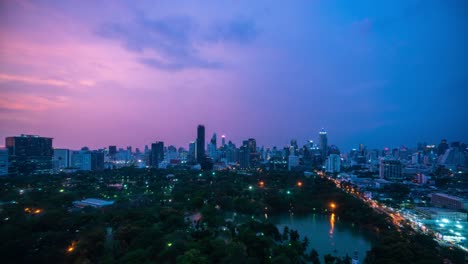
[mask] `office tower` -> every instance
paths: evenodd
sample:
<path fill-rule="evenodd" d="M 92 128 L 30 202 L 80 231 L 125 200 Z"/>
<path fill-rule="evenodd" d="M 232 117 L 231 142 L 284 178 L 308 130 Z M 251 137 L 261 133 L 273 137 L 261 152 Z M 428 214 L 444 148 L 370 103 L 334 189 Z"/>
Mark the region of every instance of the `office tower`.
<path fill-rule="evenodd" d="M 0 148 L 0 176 L 4 176 L 8 175 L 8 149 L 6 148 Z"/>
<path fill-rule="evenodd" d="M 202 125 L 198 125 L 197 130 L 196 150 L 195 154 L 196 156 L 196 161 L 200 164 L 202 164 L 204 162 L 205 154 L 205 148 L 204 150 L 205 142 L 205 127 Z"/>
<path fill-rule="evenodd" d="M 390 180 L 403 180 L 404 178 L 403 174 L 402 173 L 402 165 L 400 161 L 395 159 L 391 159 L 383 158 L 380 161 L 379 175 L 381 179 L 382 178 Z"/>
<path fill-rule="evenodd" d="M 221 147 L 223 147 L 227 144 L 225 144 L 225 140 L 226 136 L 224 135 L 222 135 L 222 143 Z"/>
<path fill-rule="evenodd" d="M 78 151 L 72 151 L 71 154 L 71 167 L 72 167 L 79 170 L 91 171 L 92 167 L 92 159 L 91 154 L 88 148 L 85 147 Z"/>
<path fill-rule="evenodd" d="M 53 159 L 54 171 L 57 172 L 65 168 L 70 167 L 70 161 L 71 159 L 70 154 L 70 150 L 68 149 L 54 149 Z"/>
<path fill-rule="evenodd" d="M 150 165 L 155 168 L 158 168 L 159 163 L 163 161 L 164 159 L 164 143 L 161 141 L 160 141 L 153 143 L 151 146 Z"/>
<path fill-rule="evenodd" d="M 70 166 L 77 169 L 82 170 L 89 171 L 104 170 L 104 152 L 100 151 L 90 151 L 88 147 L 83 147 L 80 151 L 70 151 L 71 159 Z"/>
<path fill-rule="evenodd" d="M 290 170 L 295 167 L 299 166 L 299 157 L 295 155 L 289 155 L 288 160 L 288 170 Z"/>
<path fill-rule="evenodd" d="M 193 141 L 189 143 L 188 157 L 187 158 L 189 162 L 195 162 L 196 160 L 196 141 Z"/>
<path fill-rule="evenodd" d="M 9 166 L 9 173 L 18 176 L 34 174 L 42 174 L 51 173 L 53 168 L 52 163 L 53 152 L 52 143 L 52 138 L 41 137 L 34 135 L 23 135 L 16 137 L 6 137 L 6 146 L 8 150 L 10 168 Z"/>
<path fill-rule="evenodd" d="M 214 133 L 211 139 L 209 144 L 207 146 L 207 152 L 209 157 L 214 161 L 216 161 L 218 157 L 217 148 L 217 138 L 216 133 Z"/>
<path fill-rule="evenodd" d="M 340 172 L 341 160 L 340 155 L 336 154 L 330 154 L 327 159 L 326 166 L 326 171 L 328 172 L 335 173 Z"/>
<path fill-rule="evenodd" d="M 247 144 L 243 144 L 240 148 L 239 151 L 239 160 L 240 168 L 245 169 L 249 168 L 251 163 L 250 162 L 250 149 L 249 149 Z M 243 142 L 245 143 L 245 141 Z"/>
<path fill-rule="evenodd" d="M 214 145 L 215 148 L 217 148 L 217 137 L 216 133 L 214 133 L 210 141 L 211 144 Z"/>
<path fill-rule="evenodd" d="M 438 155 L 442 155 L 445 154 L 446 150 L 449 149 L 449 146 L 446 139 L 442 139 L 440 144 L 438 145 L 437 152 Z"/>
<path fill-rule="evenodd" d="M 103 151 L 95 150 L 96 151 L 91 151 L 91 170 L 95 171 L 98 170 L 103 170 L 104 168 L 104 153 Z"/>
<path fill-rule="evenodd" d="M 115 156 L 117 153 L 117 147 L 115 146 L 109 146 L 109 155 L 111 156 Z"/>
<path fill-rule="evenodd" d="M 235 146 L 230 140 L 226 146 L 226 158 L 228 162 L 233 163 L 237 163 L 239 160 L 239 149 L 236 148 L 236 144 Z"/>
<path fill-rule="evenodd" d="M 325 130 L 323 128 L 319 133 L 319 148 L 321 151 L 322 160 L 325 161 L 327 156 L 328 150 L 327 132 L 323 131 Z"/>
<path fill-rule="evenodd" d="M 168 162 L 170 162 L 174 160 L 178 160 L 179 159 L 177 149 L 175 146 L 171 145 L 167 148 L 167 150 L 165 156 L 165 160 Z"/>
<path fill-rule="evenodd" d="M 249 141 L 244 141 L 244 144 L 247 143 L 246 147 L 247 147 L 250 153 L 249 161 L 250 163 L 250 167 L 253 168 L 257 167 L 259 165 L 260 159 L 260 155 L 257 151 L 256 142 L 256 140 L 252 138 L 251 138 L 247 140 Z"/>

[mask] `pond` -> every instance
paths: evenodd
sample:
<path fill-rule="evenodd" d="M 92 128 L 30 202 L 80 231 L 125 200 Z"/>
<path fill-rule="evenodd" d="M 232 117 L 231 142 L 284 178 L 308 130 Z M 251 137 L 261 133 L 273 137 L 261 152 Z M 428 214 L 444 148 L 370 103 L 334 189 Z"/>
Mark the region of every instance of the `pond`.
<path fill-rule="evenodd" d="M 293 215 L 287 214 L 270 217 L 270 221 L 278 227 L 281 234 L 285 226 L 298 231 L 300 235 L 301 241 L 306 235 L 309 240 L 309 246 L 306 252 L 308 254 L 313 247 L 319 254 L 319 258 L 323 263 L 323 256 L 327 254 L 342 257 L 348 254 L 351 258 L 357 251 L 359 258 L 359 262 L 362 263 L 365 257 L 367 251 L 371 249 L 374 239 L 373 235 L 368 232 L 361 232 L 358 227 L 342 221 L 334 214 L 328 215 L 313 214 L 309 215 Z"/>

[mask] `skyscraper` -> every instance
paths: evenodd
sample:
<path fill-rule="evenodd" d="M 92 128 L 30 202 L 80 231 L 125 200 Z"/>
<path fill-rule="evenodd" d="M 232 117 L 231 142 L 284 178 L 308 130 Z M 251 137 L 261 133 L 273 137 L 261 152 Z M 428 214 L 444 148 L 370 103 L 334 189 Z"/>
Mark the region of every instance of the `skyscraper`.
<path fill-rule="evenodd" d="M 202 125 L 198 125 L 197 130 L 196 150 L 196 154 L 195 152 L 196 157 L 196 161 L 200 164 L 202 164 L 204 160 L 205 156 L 205 148 L 204 150 L 205 142 L 205 127 Z"/>
<path fill-rule="evenodd" d="M 23 175 L 51 173 L 53 168 L 52 161 L 53 153 L 52 142 L 52 138 L 41 137 L 34 135 L 23 135 L 16 137 L 7 137 L 5 146 L 8 148 L 9 156 L 9 165 L 10 163 L 9 173 L 20 176 Z"/>
<path fill-rule="evenodd" d="M 222 143 L 221 147 L 224 147 L 226 145 L 225 140 L 226 136 L 224 135 L 222 135 Z"/>
<path fill-rule="evenodd" d="M 8 149 L 4 148 L 0 148 L 0 176 L 3 176 L 8 175 Z"/>
<path fill-rule="evenodd" d="M 152 167 L 157 168 L 158 168 L 159 163 L 163 161 L 164 157 L 164 142 L 161 141 L 157 141 L 151 145 L 150 164 Z"/>
<path fill-rule="evenodd" d="M 207 146 L 207 153 L 210 158 L 214 161 L 217 161 L 218 157 L 217 142 L 217 138 L 216 133 L 214 133 L 210 141 L 210 142 Z"/>
<path fill-rule="evenodd" d="M 328 147 L 327 132 L 323 131 L 325 130 L 323 128 L 319 133 L 319 147 L 321 151 L 322 161 L 325 161 L 327 156 L 328 151 Z"/>

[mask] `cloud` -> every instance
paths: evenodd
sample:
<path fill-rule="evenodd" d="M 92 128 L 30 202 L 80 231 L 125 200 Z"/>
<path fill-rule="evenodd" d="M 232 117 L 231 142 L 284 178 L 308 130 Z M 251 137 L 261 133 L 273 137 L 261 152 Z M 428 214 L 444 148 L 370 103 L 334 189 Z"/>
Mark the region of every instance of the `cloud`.
<path fill-rule="evenodd" d="M 183 62 L 184 63 L 178 62 L 164 62 L 158 59 L 152 58 L 141 58 L 139 61 L 143 64 L 154 68 L 169 71 L 177 71 L 193 67 L 199 68 L 214 69 L 218 69 L 222 67 L 222 64 L 218 62 L 210 62 L 199 60 L 192 58 Z"/>
<path fill-rule="evenodd" d="M 196 49 L 193 44 L 192 34 L 196 27 L 192 19 L 186 16 L 174 16 L 161 19 L 151 19 L 144 17 L 135 18 L 131 23 L 107 23 L 100 26 L 96 33 L 99 36 L 110 39 L 121 41 L 126 49 L 132 52 L 139 53 L 143 53 L 148 50 L 155 52 L 158 56 L 163 57 L 164 61 L 152 58 L 138 59 L 139 62 L 145 65 L 164 70 L 179 70 L 187 68 L 212 68 L 214 64 L 199 57 Z"/>
<path fill-rule="evenodd" d="M 208 37 L 209 40 L 219 41 L 232 42 L 242 44 L 248 43 L 254 40 L 258 36 L 259 32 L 253 20 L 244 18 L 238 18 L 227 21 L 219 22 L 214 25 Z"/>
<path fill-rule="evenodd" d="M 10 93 L 4 93 L 0 95 L 0 107 L 3 111 L 7 110 L 16 111 L 41 111 L 52 108 L 56 108 L 66 106 L 68 101 L 68 97 L 62 96 L 40 96 L 32 95 L 21 93 L 22 94 Z"/>
<path fill-rule="evenodd" d="M 258 31 L 253 20 L 249 19 L 241 18 L 232 19 L 228 21 L 219 21 L 205 28 L 201 27 L 190 16 L 174 16 L 155 19 L 141 15 L 126 23 L 106 23 L 101 25 L 95 32 L 98 36 L 109 39 L 120 41 L 127 50 L 139 54 L 153 53 L 157 56 L 136 59 L 142 64 L 157 69 L 172 71 L 177 71 L 190 68 L 217 69 L 221 67 L 222 63 L 214 60 L 205 58 L 200 55 L 201 51 L 219 42 L 226 42 L 242 44 L 248 43 L 254 40 L 258 36 Z"/>
<path fill-rule="evenodd" d="M 21 82 L 30 84 L 45 85 L 49 85 L 53 86 L 64 87 L 69 86 L 69 83 L 61 80 L 49 79 L 44 79 L 35 77 L 27 76 L 16 75 L 2 74 L 0 72 L 0 82 L 12 82 L 10 81 L 17 82 Z"/>

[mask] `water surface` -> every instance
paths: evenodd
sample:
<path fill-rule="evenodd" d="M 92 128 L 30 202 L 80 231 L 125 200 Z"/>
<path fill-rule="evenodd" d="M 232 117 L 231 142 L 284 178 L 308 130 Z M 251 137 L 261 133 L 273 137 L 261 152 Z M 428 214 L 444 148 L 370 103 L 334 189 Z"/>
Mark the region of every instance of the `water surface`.
<path fill-rule="evenodd" d="M 323 263 L 323 256 L 330 253 L 334 256 L 344 257 L 347 253 L 351 258 L 357 250 L 360 262 L 361 264 L 365 257 L 367 251 L 372 248 L 373 235 L 366 232 L 360 232 L 359 228 L 355 227 L 348 223 L 341 221 L 335 214 L 329 215 L 312 214 L 310 215 L 294 215 L 287 214 L 270 217 L 270 221 L 276 225 L 282 234 L 284 226 L 299 231 L 301 241 L 306 235 L 309 240 L 308 254 L 313 247 L 319 254 L 319 258 Z"/>

